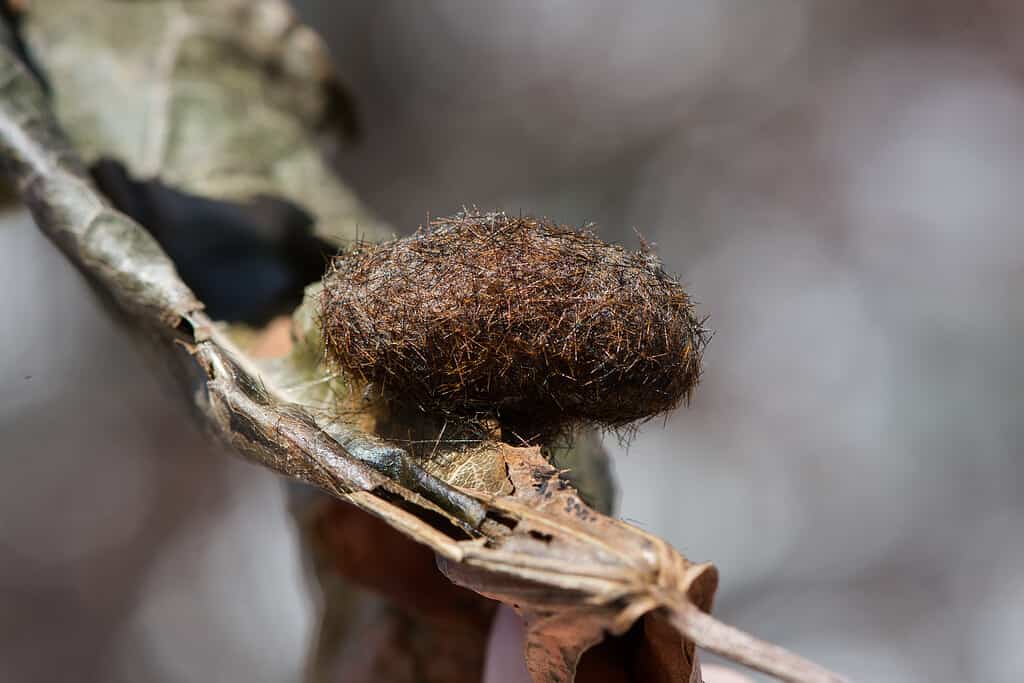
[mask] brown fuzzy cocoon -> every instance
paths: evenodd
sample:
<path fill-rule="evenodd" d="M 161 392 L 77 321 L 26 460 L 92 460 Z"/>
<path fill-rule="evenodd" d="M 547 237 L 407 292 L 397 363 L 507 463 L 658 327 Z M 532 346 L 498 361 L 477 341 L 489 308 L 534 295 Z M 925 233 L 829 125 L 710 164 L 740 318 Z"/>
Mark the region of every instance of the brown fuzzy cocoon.
<path fill-rule="evenodd" d="M 430 223 L 411 236 L 381 244 L 361 244 L 335 258 L 325 278 L 321 304 L 321 323 L 328 359 L 346 373 L 373 383 L 391 400 L 413 404 L 430 413 L 465 418 L 497 418 L 504 429 L 526 440 L 546 439 L 584 421 L 615 429 L 671 409 L 688 397 L 698 380 L 706 333 L 680 283 L 665 273 L 657 259 L 647 251 L 634 252 L 603 242 L 591 233 L 532 218 L 466 212 Z"/>

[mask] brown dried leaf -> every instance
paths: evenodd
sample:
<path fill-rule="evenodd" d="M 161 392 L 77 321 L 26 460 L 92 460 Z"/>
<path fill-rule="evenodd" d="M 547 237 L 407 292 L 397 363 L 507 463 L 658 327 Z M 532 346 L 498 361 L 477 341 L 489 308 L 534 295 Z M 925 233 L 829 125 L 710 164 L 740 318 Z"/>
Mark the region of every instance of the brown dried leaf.
<path fill-rule="evenodd" d="M 371 414 L 344 420 L 296 402 L 280 379 L 245 354 L 202 311 L 202 306 L 177 276 L 173 265 L 144 229 L 111 207 L 96 193 L 36 84 L 12 52 L 0 48 L 0 155 L 41 229 L 140 326 L 155 333 L 166 355 L 192 383 L 191 395 L 208 426 L 243 455 L 281 473 L 317 487 L 436 554 L 441 568 L 454 583 L 515 606 L 528 622 L 527 663 L 537 681 L 570 681 L 579 669 L 581 675 L 643 680 L 698 680 L 694 643 L 794 681 L 836 681 L 828 672 L 720 624 L 707 615 L 717 577 L 712 566 L 691 564 L 663 541 L 588 507 L 568 480 L 539 453 L 494 442 L 464 449 L 437 439 L 451 461 L 464 458 L 456 468 L 438 467 L 368 431 L 377 428 L 378 417 Z M 406 612 L 433 619 L 445 611 L 427 596 L 410 595 L 409 586 L 432 585 L 426 562 L 412 563 L 413 575 L 382 576 L 379 570 L 397 550 L 382 545 L 383 558 L 353 556 L 354 550 L 366 551 L 367 540 L 349 543 L 366 522 L 358 517 L 324 533 L 340 570 L 404 602 Z M 142 32 L 159 30 L 178 3 L 106 3 L 109 13 L 157 8 L 155 23 Z M 437 631 L 415 628 L 415 652 L 437 643 Z M 181 26 L 225 25 L 204 9 Z M 464 476 L 474 459 L 491 461 L 487 475 Z M 214 48 L 223 36 L 215 31 L 212 44 L 199 35 L 196 48 Z M 459 624 L 476 618 L 474 608 L 457 609 Z M 336 378 L 318 376 L 308 364 L 303 371 L 328 387 Z M 588 658 L 582 655 L 606 636 L 612 636 Z M 73 8 L 75 3 L 55 3 L 49 7 Z M 467 596 L 466 606 L 483 604 Z M 98 39 L 97 55 L 107 43 Z"/>
<path fill-rule="evenodd" d="M 332 570 L 373 593 L 375 597 L 362 601 L 360 623 L 349 626 L 346 636 L 362 644 L 355 648 L 351 642 L 339 648 L 319 667 L 322 680 L 369 681 L 417 681 L 421 683 L 456 683 L 481 679 L 484 654 L 495 603 L 471 591 L 455 586 L 436 570 L 433 551 L 394 531 L 384 522 L 338 500 L 318 503 L 307 526 L 315 554 Z M 345 609 L 351 613 L 353 607 L 350 600 Z"/>
<path fill-rule="evenodd" d="M 621 522 L 597 513 L 583 503 L 575 489 L 533 448 L 518 448 L 502 445 L 502 453 L 514 490 L 513 495 L 488 498 L 489 506 L 511 526 L 507 534 L 488 538 L 479 550 L 471 550 L 460 564 L 442 560 L 441 569 L 454 581 L 514 606 L 525 618 L 528 630 L 526 657 L 529 669 L 538 680 L 571 681 L 583 653 L 607 636 L 625 637 L 638 618 L 665 606 L 661 592 L 709 611 L 718 575 L 711 565 L 693 565 L 663 542 Z M 641 657 L 629 657 L 626 662 L 642 661 L 648 668 L 643 678 L 631 663 L 630 680 L 688 680 L 694 670 L 693 644 L 680 642 L 674 654 L 654 661 Z M 635 647 L 656 649 L 645 636 L 634 639 Z"/>

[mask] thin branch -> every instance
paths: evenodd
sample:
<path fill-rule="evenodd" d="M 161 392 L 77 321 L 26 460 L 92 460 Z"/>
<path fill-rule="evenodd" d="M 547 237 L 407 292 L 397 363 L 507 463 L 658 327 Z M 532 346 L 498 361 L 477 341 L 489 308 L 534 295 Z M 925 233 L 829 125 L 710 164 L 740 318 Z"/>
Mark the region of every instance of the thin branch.
<path fill-rule="evenodd" d="M 778 646 L 768 643 L 718 620 L 685 601 L 677 601 L 668 609 L 669 621 L 682 633 L 695 642 L 698 646 L 749 667 L 773 676 L 783 681 L 802 683 L 844 683 L 845 679 L 825 669 Z"/>

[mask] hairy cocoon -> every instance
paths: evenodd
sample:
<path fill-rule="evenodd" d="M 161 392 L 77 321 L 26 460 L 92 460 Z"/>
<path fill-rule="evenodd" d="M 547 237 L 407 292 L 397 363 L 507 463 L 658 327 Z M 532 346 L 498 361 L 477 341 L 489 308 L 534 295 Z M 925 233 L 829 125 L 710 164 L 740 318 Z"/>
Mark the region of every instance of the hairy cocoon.
<path fill-rule="evenodd" d="M 328 360 L 346 373 L 374 384 L 392 400 L 413 404 L 429 413 L 464 418 L 493 418 L 523 440 L 544 440 L 582 422 L 615 429 L 672 409 L 688 396 L 698 381 L 706 333 L 684 289 L 648 251 L 635 252 L 602 241 L 592 234 L 536 218 L 468 212 L 431 222 L 411 236 L 379 244 L 360 244 L 335 258 L 325 278 L 320 307 L 321 324 Z"/>

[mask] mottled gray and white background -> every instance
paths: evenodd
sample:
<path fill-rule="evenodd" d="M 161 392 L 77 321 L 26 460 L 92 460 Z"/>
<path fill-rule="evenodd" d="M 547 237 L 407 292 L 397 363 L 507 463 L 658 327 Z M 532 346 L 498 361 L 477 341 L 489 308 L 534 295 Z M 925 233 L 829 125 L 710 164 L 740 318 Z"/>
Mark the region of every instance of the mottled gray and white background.
<path fill-rule="evenodd" d="M 340 156 L 341 172 L 372 206 L 401 231 L 466 204 L 546 215 L 564 222 L 595 220 L 603 236 L 635 245 L 634 226 L 655 243 L 669 269 L 682 276 L 716 331 L 692 407 L 646 427 L 628 450 L 616 454 L 624 517 L 667 537 L 692 559 L 715 561 L 723 572 L 717 614 L 865 682 L 1020 681 L 1024 672 L 1024 468 L 1022 461 L 1024 286 L 1024 6 L 1012 0 L 967 3 L 951 0 L 757 0 L 431 2 L 305 0 L 295 4 L 326 36 L 362 110 L 366 138 Z M 0 679 L 14 681 L 296 681 L 311 623 L 311 609 L 280 479 L 218 453 L 197 434 L 172 387 L 155 374 L 82 280 L 24 220 L 14 212 L 0 220 L 0 531 Z"/>

